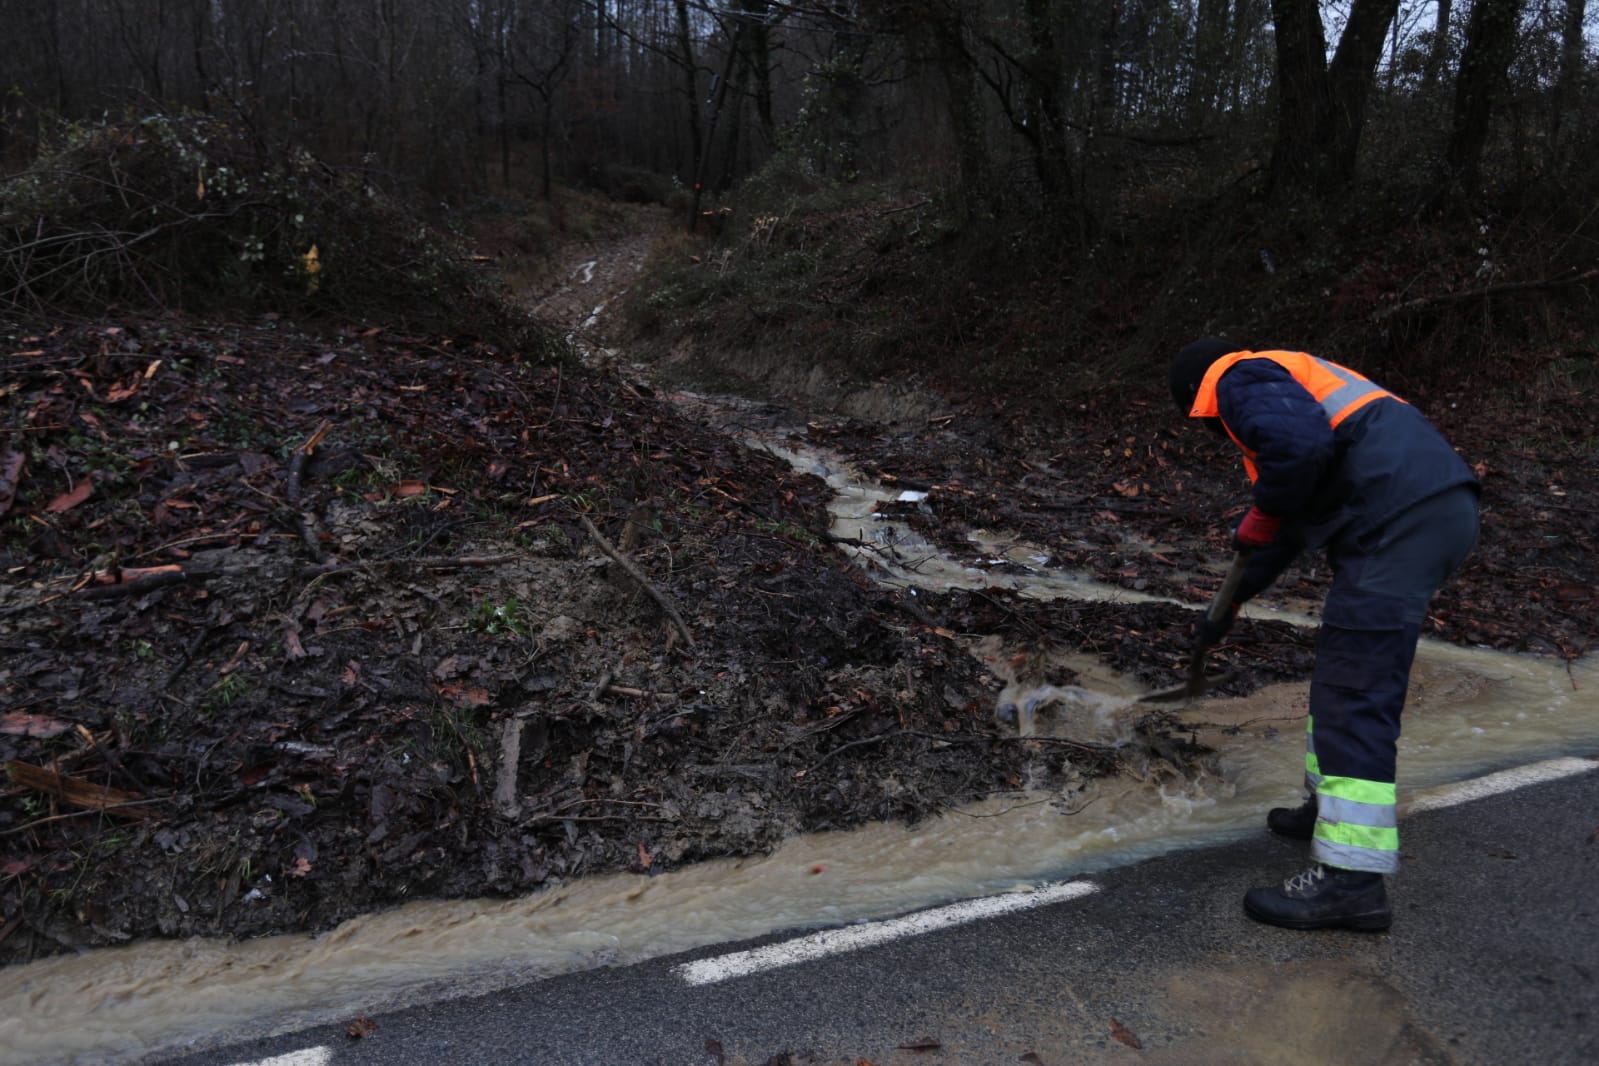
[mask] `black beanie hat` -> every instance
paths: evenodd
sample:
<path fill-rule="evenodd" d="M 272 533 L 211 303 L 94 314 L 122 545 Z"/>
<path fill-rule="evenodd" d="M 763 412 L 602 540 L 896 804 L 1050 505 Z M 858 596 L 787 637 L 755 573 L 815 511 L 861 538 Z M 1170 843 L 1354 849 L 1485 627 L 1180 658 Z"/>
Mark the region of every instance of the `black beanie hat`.
<path fill-rule="evenodd" d="M 1169 369 L 1169 379 L 1173 400 L 1181 415 L 1187 416 L 1191 410 L 1203 378 L 1214 362 L 1223 356 L 1242 349 L 1230 342 L 1218 339 L 1202 339 L 1187 344 L 1175 356 Z"/>

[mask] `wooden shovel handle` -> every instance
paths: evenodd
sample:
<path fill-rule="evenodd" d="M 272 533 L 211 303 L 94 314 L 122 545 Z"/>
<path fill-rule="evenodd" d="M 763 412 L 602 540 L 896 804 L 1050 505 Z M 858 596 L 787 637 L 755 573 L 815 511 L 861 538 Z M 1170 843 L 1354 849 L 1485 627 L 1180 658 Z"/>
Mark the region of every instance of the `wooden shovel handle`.
<path fill-rule="evenodd" d="M 1207 612 L 1208 619 L 1213 623 L 1220 622 L 1231 606 L 1246 569 L 1247 557 L 1246 552 L 1238 551 L 1235 556 Z"/>

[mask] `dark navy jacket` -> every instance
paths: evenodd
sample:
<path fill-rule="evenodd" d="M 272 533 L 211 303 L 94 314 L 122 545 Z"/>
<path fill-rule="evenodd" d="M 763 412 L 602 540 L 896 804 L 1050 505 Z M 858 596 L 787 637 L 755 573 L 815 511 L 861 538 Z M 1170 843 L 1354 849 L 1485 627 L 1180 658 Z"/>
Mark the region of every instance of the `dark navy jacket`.
<path fill-rule="evenodd" d="M 1239 595 L 1239 603 L 1266 587 L 1302 549 L 1368 538 L 1406 510 L 1456 486 L 1477 484 L 1471 469 L 1418 409 L 1389 397 L 1366 404 L 1332 428 L 1320 404 L 1278 363 L 1262 358 L 1241 360 L 1224 373 L 1217 384 L 1218 407 L 1223 421 L 1240 443 L 1254 452 L 1258 476 L 1254 489 L 1254 504 L 1263 512 L 1283 519 L 1283 527 L 1273 548 L 1253 553 Z"/>

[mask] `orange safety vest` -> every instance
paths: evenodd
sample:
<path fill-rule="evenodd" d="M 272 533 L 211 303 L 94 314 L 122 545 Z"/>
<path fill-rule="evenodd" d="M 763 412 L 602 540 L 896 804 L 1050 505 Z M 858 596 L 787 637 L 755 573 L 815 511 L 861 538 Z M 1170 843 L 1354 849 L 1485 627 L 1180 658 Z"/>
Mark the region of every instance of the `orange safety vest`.
<path fill-rule="evenodd" d="M 1321 405 L 1333 430 L 1352 413 L 1372 402 L 1384 398 L 1404 401 L 1350 368 L 1300 352 L 1280 351 L 1253 352 L 1239 351 L 1225 355 L 1211 365 L 1201 382 L 1189 417 L 1220 417 L 1217 389 L 1221 376 L 1239 361 L 1255 358 L 1268 359 L 1280 365 Z M 1223 421 L 1223 428 L 1244 454 L 1244 465 L 1252 483 L 1259 479 L 1254 452 L 1247 448 Z"/>

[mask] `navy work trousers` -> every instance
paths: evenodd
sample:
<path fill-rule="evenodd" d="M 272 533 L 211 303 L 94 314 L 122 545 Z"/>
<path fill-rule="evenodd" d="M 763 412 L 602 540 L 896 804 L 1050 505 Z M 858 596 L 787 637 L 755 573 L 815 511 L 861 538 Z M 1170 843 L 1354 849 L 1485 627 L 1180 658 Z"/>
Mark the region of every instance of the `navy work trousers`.
<path fill-rule="evenodd" d="M 1334 579 L 1324 607 L 1311 686 L 1306 760 L 1307 786 L 1318 799 L 1313 851 L 1318 861 L 1341 868 L 1391 873 L 1398 868 L 1398 840 L 1394 804 L 1397 747 L 1401 717 L 1420 630 L 1434 592 L 1468 555 L 1478 534 L 1479 512 L 1475 486 L 1459 486 L 1410 508 L 1383 527 L 1359 537 L 1337 538 L 1326 547 Z"/>

